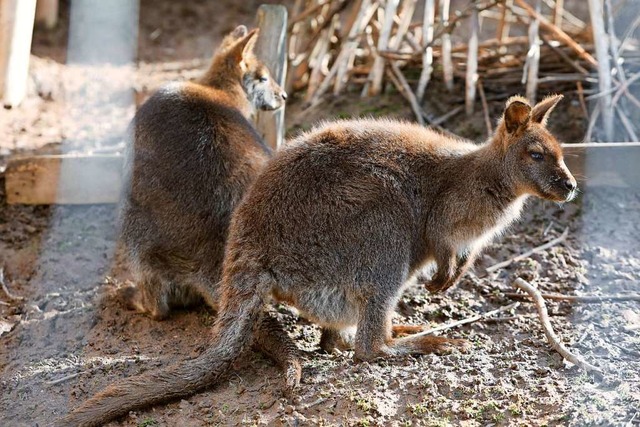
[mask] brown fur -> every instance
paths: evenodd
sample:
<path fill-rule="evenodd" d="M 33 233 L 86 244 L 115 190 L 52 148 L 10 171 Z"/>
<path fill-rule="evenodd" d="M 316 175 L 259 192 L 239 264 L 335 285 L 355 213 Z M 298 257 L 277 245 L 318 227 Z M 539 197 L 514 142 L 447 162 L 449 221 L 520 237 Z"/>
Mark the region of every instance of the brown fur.
<path fill-rule="evenodd" d="M 225 241 L 232 211 L 271 155 L 248 119 L 254 108 L 273 109 L 282 105 L 286 96 L 282 90 L 270 77 L 267 68 L 252 54 L 257 32 L 247 33 L 246 27 L 240 26 L 224 39 L 207 72 L 198 82 L 167 85 L 151 97 L 137 112 L 133 126 L 133 143 L 128 148 L 126 173 L 127 177 L 121 212 L 121 239 L 135 276 L 136 286 L 125 290 L 132 306 L 158 320 L 166 318 L 173 307 L 186 307 L 206 301 L 215 310 L 217 303 L 217 285 L 220 280 Z M 265 84 L 259 82 L 260 77 L 268 78 Z"/>
<path fill-rule="evenodd" d="M 118 382 L 85 403 L 71 414 L 72 425 L 96 425 L 130 410 L 187 395 L 212 384 L 249 345 L 269 297 L 276 297 L 293 305 L 309 319 L 336 333 L 358 325 L 355 337 L 355 358 L 361 360 L 466 348 L 465 341 L 429 336 L 392 337 L 391 313 L 409 277 L 430 260 L 437 263 L 437 272 L 427 287 L 434 292 L 444 291 L 458 279 L 485 243 L 516 219 L 527 195 L 537 195 L 553 200 L 570 200 L 575 192 L 575 181 L 564 165 L 559 145 L 542 124 L 559 97 L 531 109 L 526 102 L 512 99 L 494 136 L 481 146 L 449 138 L 419 126 L 383 120 L 347 121 L 324 125 L 294 140 L 272 160 L 249 191 L 233 216 L 224 264 L 220 309 L 209 348 L 199 358 Z M 399 327 L 398 332 L 412 332 Z"/>

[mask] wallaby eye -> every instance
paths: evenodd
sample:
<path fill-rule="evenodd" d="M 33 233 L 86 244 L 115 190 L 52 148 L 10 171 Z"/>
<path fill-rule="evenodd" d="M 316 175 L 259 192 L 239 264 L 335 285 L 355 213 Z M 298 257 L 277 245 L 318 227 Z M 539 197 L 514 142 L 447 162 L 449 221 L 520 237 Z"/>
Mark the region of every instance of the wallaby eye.
<path fill-rule="evenodd" d="M 259 79 L 260 82 L 264 83 L 268 81 L 268 76 L 260 76 Z"/>
<path fill-rule="evenodd" d="M 544 159 L 544 155 L 542 153 L 538 152 L 531 152 L 530 155 L 532 158 L 533 159 L 537 161 L 541 161 Z"/>

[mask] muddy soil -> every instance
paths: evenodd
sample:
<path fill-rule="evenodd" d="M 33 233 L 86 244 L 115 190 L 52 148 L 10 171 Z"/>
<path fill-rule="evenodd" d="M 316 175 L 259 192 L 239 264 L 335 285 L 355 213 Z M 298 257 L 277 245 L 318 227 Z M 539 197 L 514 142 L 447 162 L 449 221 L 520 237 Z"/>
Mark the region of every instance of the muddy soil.
<path fill-rule="evenodd" d="M 304 353 L 303 384 L 294 400 L 282 397 L 280 372 L 269 359 L 252 352 L 241 358 L 227 376 L 210 390 L 185 400 L 130 414 L 112 426 L 291 425 L 466 425 L 640 425 L 640 304 L 630 301 L 583 304 L 549 301 L 551 324 L 567 346 L 604 370 L 604 376 L 589 375 L 563 361 L 548 345 L 532 303 L 506 294 L 514 292 L 512 281 L 521 276 L 545 291 L 573 295 L 590 294 L 637 293 L 640 276 L 640 191 L 624 187 L 588 187 L 583 183 L 584 192 L 578 200 L 565 206 L 530 200 L 522 220 L 487 249 L 472 272 L 445 295 L 431 296 L 418 284 L 405 293 L 395 322 L 425 324 L 433 327 L 518 302 L 519 306 L 494 318 L 447 330 L 443 335 L 471 340 L 472 352 L 354 364 L 351 352 L 328 355 L 318 351 L 319 330 L 286 306 L 272 308 Z M 1 172 L 7 156 L 30 151 L 120 150 L 123 132 L 136 107 L 112 102 L 112 93 L 131 90 L 138 103 L 165 81 L 193 78 L 201 71 L 212 48 L 235 24 L 252 22 L 258 2 L 161 1 L 142 1 L 137 68 L 103 67 L 99 71 L 65 64 L 69 2 L 62 2 L 63 21 L 56 31 L 36 31 L 30 93 L 23 107 L 0 112 L 0 263 L 7 287 L 16 300 L 0 291 L 0 426 L 45 426 L 114 380 L 197 355 L 204 347 L 214 315 L 205 309 L 177 313 L 165 322 L 156 322 L 126 309 L 117 296 L 117 289 L 130 279 L 125 261 L 117 255 L 115 206 L 7 206 Z M 357 91 L 327 101 L 315 108 L 303 110 L 300 96 L 294 96 L 287 110 L 288 133 L 294 134 L 320 120 L 358 116 L 391 116 L 411 120 L 411 111 L 391 89 L 379 99 L 362 101 Z M 570 97 L 551 122 L 552 129 L 565 141 L 580 141 L 585 129 L 578 103 Z M 450 131 L 480 141 L 487 135 L 480 108 L 471 119 L 456 115 L 442 124 Z M 463 98 L 440 91 L 436 79 L 424 107 L 435 118 L 460 105 Z M 570 233 L 564 242 L 489 275 L 484 269 L 559 236 L 567 227 Z M 69 97 L 84 87 L 95 98 L 79 112 Z M 500 113 L 502 100 L 489 104 L 494 117 Z"/>

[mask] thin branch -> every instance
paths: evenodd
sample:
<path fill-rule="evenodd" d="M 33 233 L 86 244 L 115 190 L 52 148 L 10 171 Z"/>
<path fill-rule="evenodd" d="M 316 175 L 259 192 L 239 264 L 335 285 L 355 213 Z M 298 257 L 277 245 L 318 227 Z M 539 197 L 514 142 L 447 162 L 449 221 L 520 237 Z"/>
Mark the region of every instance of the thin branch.
<path fill-rule="evenodd" d="M 410 104 L 418 122 L 420 124 L 424 126 L 425 124 L 423 112 L 416 98 L 406 80 L 395 62 L 389 61 L 390 69 L 387 70 L 387 74 L 394 84 L 399 92 L 405 97 Z"/>
<path fill-rule="evenodd" d="M 634 294 L 624 295 L 626 294 L 598 295 L 569 295 L 550 293 L 541 293 L 542 297 L 547 300 L 563 301 L 581 303 L 598 303 L 616 301 L 640 301 L 640 295 Z M 503 294 L 510 298 L 514 298 L 521 299 L 526 297 L 526 295 L 515 292 L 507 292 Z"/>
<path fill-rule="evenodd" d="M 602 370 L 599 368 L 586 362 L 581 356 L 572 354 L 561 342 L 559 338 L 555 333 L 550 322 L 544 300 L 539 291 L 533 286 L 521 278 L 517 278 L 514 283 L 516 287 L 528 293 L 534 301 L 546 336 L 552 348 L 558 352 L 563 358 L 581 368 L 588 371 L 593 371 L 602 374 Z"/>
<path fill-rule="evenodd" d="M 413 337 L 429 335 L 456 327 L 462 325 L 475 322 L 484 319 L 489 318 L 503 312 L 507 312 L 512 310 L 518 307 L 521 303 L 516 302 L 482 314 L 477 314 L 467 318 L 452 322 L 416 334 L 410 335 Z"/>
<path fill-rule="evenodd" d="M 569 229 L 567 227 L 559 237 L 548 242 L 542 245 L 536 247 L 522 254 L 507 260 L 498 263 L 491 266 L 486 269 L 487 272 L 490 273 L 507 266 L 514 262 L 527 258 L 533 254 L 540 252 L 556 245 L 564 241 L 568 235 Z"/>
<path fill-rule="evenodd" d="M 5 281 L 4 268 L 0 268 L 0 285 L 3 291 L 7 296 L 10 300 L 17 301 L 21 301 L 25 299 L 22 297 L 13 295 L 9 290 Z"/>

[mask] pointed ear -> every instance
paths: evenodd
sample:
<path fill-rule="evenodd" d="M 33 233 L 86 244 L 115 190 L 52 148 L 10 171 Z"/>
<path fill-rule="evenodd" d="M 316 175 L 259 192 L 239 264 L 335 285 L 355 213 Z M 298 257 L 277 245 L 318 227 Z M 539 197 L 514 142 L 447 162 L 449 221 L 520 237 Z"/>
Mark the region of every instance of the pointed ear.
<path fill-rule="evenodd" d="M 555 107 L 559 101 L 563 99 L 563 95 L 552 95 L 547 97 L 540 102 L 534 106 L 531 112 L 531 120 L 534 122 L 539 123 L 545 126 L 548 118 L 551 112 Z"/>
<path fill-rule="evenodd" d="M 230 34 L 233 38 L 238 39 L 247 35 L 248 30 L 246 26 L 244 25 L 239 25 L 239 26 L 235 28 L 233 32 Z"/>
<path fill-rule="evenodd" d="M 528 102 L 525 98 L 518 96 L 512 96 L 507 102 L 503 118 L 506 129 L 508 133 L 513 133 L 522 127 L 528 125 L 530 118 L 531 108 Z"/>
<path fill-rule="evenodd" d="M 245 37 L 247 41 L 243 49 L 242 55 L 243 59 L 247 59 L 254 55 L 254 50 L 258 37 L 259 33 L 259 29 L 254 29 Z"/>
<path fill-rule="evenodd" d="M 237 64 L 242 64 L 249 58 L 253 55 L 253 50 L 255 46 L 255 42 L 257 38 L 258 33 L 258 29 L 254 29 L 236 42 L 229 50 L 229 58 Z"/>

